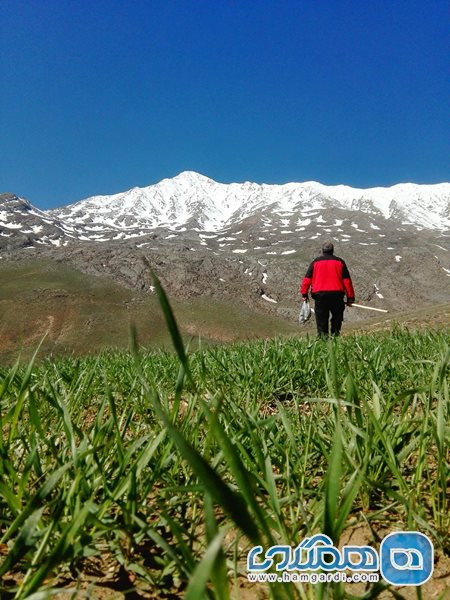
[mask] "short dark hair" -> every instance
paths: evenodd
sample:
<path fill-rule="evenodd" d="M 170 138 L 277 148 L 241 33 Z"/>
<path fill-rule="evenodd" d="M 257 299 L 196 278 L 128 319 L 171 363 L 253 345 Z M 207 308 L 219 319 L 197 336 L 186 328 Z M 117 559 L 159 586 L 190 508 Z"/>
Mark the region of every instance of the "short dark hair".
<path fill-rule="evenodd" d="M 325 254 L 333 254 L 334 252 L 334 247 L 333 243 L 329 242 L 325 242 L 322 246 L 322 252 Z"/>

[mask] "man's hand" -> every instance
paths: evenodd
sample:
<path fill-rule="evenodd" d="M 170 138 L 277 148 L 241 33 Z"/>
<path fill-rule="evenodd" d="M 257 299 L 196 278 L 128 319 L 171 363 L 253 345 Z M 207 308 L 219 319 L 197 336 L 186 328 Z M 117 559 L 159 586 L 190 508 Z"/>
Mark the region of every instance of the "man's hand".
<path fill-rule="evenodd" d="M 302 298 L 303 296 L 303 301 L 307 301 L 309 300 L 308 295 L 303 295 Z"/>
<path fill-rule="evenodd" d="M 354 302 L 354 298 L 347 299 L 347 303 L 346 301 L 347 306 L 351 307 Z"/>

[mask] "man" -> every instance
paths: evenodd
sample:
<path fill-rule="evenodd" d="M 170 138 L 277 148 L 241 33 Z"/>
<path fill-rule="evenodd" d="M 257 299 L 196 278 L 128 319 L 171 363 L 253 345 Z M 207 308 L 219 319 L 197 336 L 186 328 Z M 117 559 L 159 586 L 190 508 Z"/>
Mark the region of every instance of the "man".
<path fill-rule="evenodd" d="M 308 300 L 308 292 L 311 286 L 311 295 L 315 302 L 315 314 L 318 336 L 327 336 L 329 332 L 329 317 L 331 312 L 331 334 L 337 336 L 340 332 L 345 307 L 344 296 L 346 296 L 348 306 L 354 303 L 355 295 L 349 271 L 344 261 L 340 258 L 334 255 L 334 245 L 330 242 L 325 242 L 322 247 L 322 255 L 316 258 L 310 265 L 302 282 L 300 291 L 303 297 L 304 301 Z"/>

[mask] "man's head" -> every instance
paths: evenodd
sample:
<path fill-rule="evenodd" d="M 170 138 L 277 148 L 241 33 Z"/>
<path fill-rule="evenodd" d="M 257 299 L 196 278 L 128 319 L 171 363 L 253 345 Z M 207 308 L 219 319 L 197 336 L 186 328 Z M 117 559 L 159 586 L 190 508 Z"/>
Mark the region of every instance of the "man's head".
<path fill-rule="evenodd" d="M 333 243 L 329 242 L 325 242 L 322 246 L 322 253 L 324 254 L 328 254 L 332 255 L 334 252 L 334 247 Z"/>

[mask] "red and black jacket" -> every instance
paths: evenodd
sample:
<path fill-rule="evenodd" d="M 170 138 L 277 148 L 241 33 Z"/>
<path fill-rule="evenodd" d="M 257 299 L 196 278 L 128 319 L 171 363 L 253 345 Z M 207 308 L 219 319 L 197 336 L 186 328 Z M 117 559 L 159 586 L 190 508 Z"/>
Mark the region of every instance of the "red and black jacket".
<path fill-rule="evenodd" d="M 350 275 L 345 262 L 340 258 L 331 254 L 323 254 L 315 259 L 310 265 L 302 281 L 300 293 L 306 297 L 311 286 L 311 291 L 312 297 L 323 292 L 339 292 L 347 296 L 347 300 L 354 301 L 355 295 Z"/>

